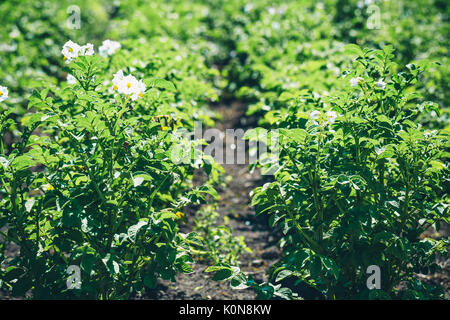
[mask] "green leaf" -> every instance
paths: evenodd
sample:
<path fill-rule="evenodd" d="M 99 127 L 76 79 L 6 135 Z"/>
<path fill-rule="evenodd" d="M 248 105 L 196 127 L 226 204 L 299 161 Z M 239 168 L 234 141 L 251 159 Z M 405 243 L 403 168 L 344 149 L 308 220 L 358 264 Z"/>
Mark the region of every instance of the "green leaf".
<path fill-rule="evenodd" d="M 224 270 L 220 270 L 215 273 L 212 279 L 215 281 L 221 281 L 225 280 L 229 278 L 233 275 L 233 271 L 229 269 L 222 269 Z"/>
<path fill-rule="evenodd" d="M 12 162 L 12 165 L 15 170 L 18 171 L 22 170 L 27 169 L 35 165 L 36 163 L 32 158 L 27 155 L 17 156 Z"/>
<path fill-rule="evenodd" d="M 354 55 L 362 56 L 363 55 L 363 51 L 362 50 L 358 45 L 354 44 L 347 44 L 344 48 L 344 52 L 345 54 Z"/>
<path fill-rule="evenodd" d="M 277 275 L 275 282 L 277 282 L 281 281 L 286 278 L 292 275 L 293 273 L 292 271 L 288 270 L 285 269 L 285 270 L 280 271 Z"/>
<path fill-rule="evenodd" d="M 33 207 L 36 200 L 35 198 L 31 198 L 26 201 L 25 206 L 27 212 L 30 213 Z"/>
<path fill-rule="evenodd" d="M 276 288 L 273 294 L 276 296 L 286 300 L 291 300 L 294 295 L 293 294 L 292 290 L 288 288 Z"/>
<path fill-rule="evenodd" d="M 308 135 L 305 129 L 295 128 L 293 129 L 279 129 L 279 131 L 280 135 L 285 137 L 289 140 L 294 142 L 298 144 L 304 144 L 307 136 Z"/>
<path fill-rule="evenodd" d="M 185 273 L 192 273 L 194 271 L 192 267 L 190 267 L 192 266 L 186 263 L 182 263 L 180 266 L 182 272 Z"/>
<path fill-rule="evenodd" d="M 246 131 L 243 137 L 243 139 L 253 141 L 263 140 L 264 141 L 266 136 L 268 132 L 267 129 L 261 128 L 258 127 L 258 128 L 251 129 Z"/>
<path fill-rule="evenodd" d="M 129 227 L 127 234 L 128 234 L 128 238 L 133 242 L 137 241 L 136 240 L 137 235 L 141 228 L 148 225 L 148 222 L 146 221 L 139 221 L 138 223 Z"/>
<path fill-rule="evenodd" d="M 150 289 L 156 288 L 157 278 L 154 274 L 149 274 L 151 275 L 146 275 L 144 278 L 144 285 Z"/>
<path fill-rule="evenodd" d="M 172 212 L 166 211 L 164 211 L 160 213 L 159 218 L 159 219 L 163 220 L 167 220 L 169 219 L 173 220 L 174 219 L 178 219 L 177 215 Z"/>
<path fill-rule="evenodd" d="M 295 99 L 295 96 L 292 94 L 288 92 L 284 92 L 279 96 L 278 100 L 281 101 L 286 101 L 290 100 Z"/>
<path fill-rule="evenodd" d="M 116 261 L 112 255 L 108 253 L 105 256 L 102 260 L 102 261 L 111 275 L 116 275 L 120 273 L 120 266 L 118 262 Z"/>
<path fill-rule="evenodd" d="M 435 160 L 431 160 L 430 163 L 431 166 L 436 169 L 441 170 L 445 168 L 446 167 L 445 164 L 439 161 Z"/>
<path fill-rule="evenodd" d="M 335 279 L 338 280 L 339 274 L 339 268 L 335 262 L 334 260 L 321 256 L 320 257 L 321 261 L 326 270 L 332 273 Z"/>
<path fill-rule="evenodd" d="M 211 266 L 206 269 L 205 272 L 214 272 L 222 270 L 232 270 L 232 268 L 230 266 L 226 265 L 213 265 L 215 266 Z"/>
<path fill-rule="evenodd" d="M 205 272 L 216 272 L 213 277 L 214 282 L 215 281 L 221 281 L 230 278 L 233 274 L 233 269 L 231 266 L 224 264 L 219 264 L 217 265 L 211 266 L 206 269 Z"/>
<path fill-rule="evenodd" d="M 136 187 L 140 186 L 145 180 L 143 177 L 135 177 L 131 180 L 133 180 L 133 186 Z"/>
<path fill-rule="evenodd" d="M 175 85 L 171 82 L 167 80 L 159 78 L 148 78 L 143 81 L 146 85 L 150 87 L 154 87 L 162 89 L 164 89 L 172 91 L 176 91 L 176 89 Z"/>
<path fill-rule="evenodd" d="M 230 282 L 231 287 L 234 289 L 244 289 L 248 288 L 247 281 L 247 279 L 244 273 L 240 272 L 232 278 Z"/>

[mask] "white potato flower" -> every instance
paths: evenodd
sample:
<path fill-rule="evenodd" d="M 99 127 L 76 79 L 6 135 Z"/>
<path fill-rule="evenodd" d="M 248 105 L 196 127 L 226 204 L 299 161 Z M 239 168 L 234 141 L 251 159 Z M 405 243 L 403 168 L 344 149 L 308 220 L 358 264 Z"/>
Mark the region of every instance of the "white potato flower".
<path fill-rule="evenodd" d="M 137 84 L 137 86 L 131 98 L 134 101 L 138 99 L 138 98 L 142 98 L 143 96 L 144 91 L 145 93 L 146 88 L 145 84 L 144 84 L 141 79 Z"/>
<path fill-rule="evenodd" d="M 121 44 L 119 42 L 110 40 L 109 39 L 103 41 L 101 46 L 99 48 L 99 54 L 104 57 L 113 55 L 117 50 L 121 48 Z"/>
<path fill-rule="evenodd" d="M 61 52 L 64 56 L 64 58 L 68 63 L 79 56 L 89 56 L 94 54 L 94 48 L 93 44 L 89 43 L 83 46 L 81 46 L 74 42 L 70 40 L 63 45 L 63 48 Z"/>
<path fill-rule="evenodd" d="M 94 48 L 93 44 L 89 43 L 80 48 L 79 53 L 80 56 L 89 56 L 94 54 Z"/>
<path fill-rule="evenodd" d="M 69 62 L 78 56 L 78 53 L 80 49 L 80 46 L 76 43 L 70 40 L 63 45 L 63 48 L 61 52 L 63 54 L 65 59 Z"/>
<path fill-rule="evenodd" d="M 312 111 L 310 114 L 310 118 L 313 120 L 317 120 L 320 116 L 320 111 L 316 110 Z"/>
<path fill-rule="evenodd" d="M 436 136 L 438 132 L 437 130 L 428 130 L 424 133 L 424 137 L 427 138 L 429 138 L 433 136 Z"/>
<path fill-rule="evenodd" d="M 337 118 L 337 113 L 334 111 L 328 111 L 327 114 L 327 121 L 331 124 L 333 124 L 334 123 L 336 118 Z"/>
<path fill-rule="evenodd" d="M 121 69 L 120 71 L 119 71 L 113 75 L 113 81 L 112 79 L 113 86 L 113 90 L 118 90 L 120 82 L 121 82 L 124 77 L 123 72 Z"/>
<path fill-rule="evenodd" d="M 8 97 L 9 92 L 8 91 L 7 87 L 3 86 L 0 86 L 0 102 L 1 102 L 7 99 Z"/>
<path fill-rule="evenodd" d="M 356 87 L 360 82 L 364 80 L 364 79 L 360 77 L 358 77 L 350 79 L 350 83 L 352 87 Z"/>
<path fill-rule="evenodd" d="M 119 70 L 114 76 L 112 81 L 113 85 L 113 90 L 117 91 L 120 94 L 130 95 L 132 100 L 134 101 L 143 96 L 144 91 L 145 93 L 146 88 L 145 84 L 140 80 L 138 81 L 134 76 L 130 75 L 124 76 L 123 71 Z"/>
<path fill-rule="evenodd" d="M 272 8 L 268 8 L 268 11 L 270 15 L 274 15 L 276 13 L 276 9 L 271 7 Z"/>
<path fill-rule="evenodd" d="M 384 79 L 379 79 L 377 83 L 376 84 L 377 87 L 383 90 L 385 89 L 386 85 L 386 83 L 382 80 Z"/>
<path fill-rule="evenodd" d="M 135 77 L 131 75 L 126 75 L 119 84 L 118 92 L 122 94 L 129 95 L 130 95 L 134 94 L 137 89 L 138 85 L 138 81 Z"/>

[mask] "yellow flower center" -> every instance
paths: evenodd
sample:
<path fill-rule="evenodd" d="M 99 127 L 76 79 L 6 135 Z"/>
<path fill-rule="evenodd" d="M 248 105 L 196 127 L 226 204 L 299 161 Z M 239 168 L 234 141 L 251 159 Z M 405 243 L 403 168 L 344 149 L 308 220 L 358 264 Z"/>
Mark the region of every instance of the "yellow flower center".
<path fill-rule="evenodd" d="M 139 98 L 140 96 L 142 99 L 143 95 L 141 91 L 139 94 Z"/>
<path fill-rule="evenodd" d="M 0 96 L 3 96 L 3 92 L 0 91 Z"/>
<path fill-rule="evenodd" d="M 114 85 L 113 90 L 117 90 L 118 88 L 118 86 L 116 85 Z"/>
<path fill-rule="evenodd" d="M 68 51 L 71 52 L 74 50 L 71 48 L 69 48 Z"/>
<path fill-rule="evenodd" d="M 48 185 L 44 185 L 46 191 L 56 190 L 55 189 L 51 184 L 46 184 Z"/>
<path fill-rule="evenodd" d="M 127 88 L 130 88 L 131 87 L 131 83 L 127 83 Z"/>

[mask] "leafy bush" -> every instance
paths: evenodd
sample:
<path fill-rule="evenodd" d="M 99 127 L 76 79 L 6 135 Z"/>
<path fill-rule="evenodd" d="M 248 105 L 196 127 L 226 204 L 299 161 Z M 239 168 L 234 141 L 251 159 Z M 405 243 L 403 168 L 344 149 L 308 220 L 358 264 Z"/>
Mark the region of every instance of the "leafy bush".
<path fill-rule="evenodd" d="M 173 280 L 177 272 L 192 272 L 190 242 L 199 241 L 194 233 L 186 235 L 178 232 L 177 212 L 187 205 L 203 203 L 207 195 L 218 196 L 209 182 L 192 190 L 189 183 L 195 168 L 205 165 L 202 160 L 180 165 L 171 161 L 170 151 L 178 142 L 171 131 L 182 122 L 174 113 L 160 119 L 152 106 L 162 103 L 158 99 L 174 100 L 175 86 L 169 81 L 152 77 L 143 80 L 150 89 L 137 95 L 115 94 L 112 85 L 102 85 L 108 59 L 93 55 L 78 57 L 68 65 L 78 83 L 62 88 L 50 87 L 32 95 L 29 106 L 37 111 L 22 118 L 23 132 L 10 153 L 1 156 L 2 188 L 2 225 L 8 224 L 7 234 L 3 234 L 7 242 L 14 242 L 20 245 L 20 255 L 9 262 L 3 276 L 3 284 L 16 296 L 22 296 L 31 289 L 33 298 L 67 297 L 124 298 L 147 287 L 154 288 L 158 277 Z M 68 290 L 66 286 L 67 268 L 71 265 L 80 265 L 84 281 L 79 291 Z M 209 172 L 219 170 L 209 162 Z M 132 82 L 124 85 L 132 88 Z M 32 134 L 40 130 L 40 135 Z"/>
<path fill-rule="evenodd" d="M 285 254 L 273 271 L 276 282 L 290 276 L 315 288 L 328 298 L 433 298 L 442 297 L 442 291 L 422 285 L 412 277 L 414 273 L 432 273 L 439 269 L 435 259 L 437 253 L 447 255 L 448 240 L 421 239 L 421 234 L 430 226 L 435 225 L 438 231 L 440 222 L 450 222 L 446 200 L 448 169 L 443 161 L 448 158 L 448 135 L 442 132 L 426 130 L 414 122 L 421 113 L 438 109 L 434 104 L 408 104 L 416 95 L 408 90 L 416 82 L 423 70 L 421 66 L 409 65 L 401 73 L 393 73 L 397 68 L 392 61 L 392 48 L 388 47 L 377 51 L 352 47 L 361 53 L 355 61 L 355 68 L 346 76 L 347 89 L 324 100 L 306 95 L 293 96 L 288 100 L 289 112 L 278 120 L 280 127 L 280 162 L 275 181 L 255 189 L 252 203 L 257 206 L 257 213 L 270 215 L 271 225 L 279 225 L 285 235 L 282 244 Z M 366 285 L 366 269 L 373 264 L 379 266 L 382 272 L 381 289 L 370 291 Z M 395 289 L 404 280 L 409 288 L 399 292 Z M 310 109 L 317 109 L 308 115 Z"/>

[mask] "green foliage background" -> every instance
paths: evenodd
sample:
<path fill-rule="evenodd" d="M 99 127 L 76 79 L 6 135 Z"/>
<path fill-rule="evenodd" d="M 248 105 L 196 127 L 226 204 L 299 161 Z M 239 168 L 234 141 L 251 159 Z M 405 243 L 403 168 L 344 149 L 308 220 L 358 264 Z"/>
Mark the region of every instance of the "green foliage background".
<path fill-rule="evenodd" d="M 177 212 L 188 206 L 214 202 L 222 168 L 203 156 L 177 167 L 168 156 L 178 142 L 173 134 L 177 128 L 192 129 L 195 119 L 213 127 L 215 116 L 207 104 L 220 100 L 239 99 L 248 103 L 247 114 L 257 117 L 260 127 L 282 129 L 281 167 L 271 183 L 255 190 L 253 201 L 259 213 L 269 214 L 272 224 L 282 223 L 286 236 L 282 244 L 286 254 L 273 271 L 274 282 L 291 276 L 315 288 L 326 298 L 442 298 L 441 290 L 427 288 L 413 278 L 414 272 L 435 272 L 435 253 L 446 254 L 446 239 L 421 241 L 420 231 L 425 222 L 438 228 L 440 221 L 448 221 L 449 47 L 449 4 L 445 0 L 373 1 L 352 0 L 288 1 L 200 0 L 60 1 L 9 0 L 0 2 L 0 84 L 9 88 L 9 98 L 0 104 L 0 132 L 3 142 L 0 151 L 0 227 L 8 226 L 2 238 L 0 261 L 4 261 L 0 274 L 0 287 L 19 297 L 31 293 L 34 298 L 126 298 L 153 286 L 159 277 L 173 280 L 177 272 L 191 272 L 192 257 L 200 250 L 214 247 L 207 235 L 179 233 Z M 275 284 L 258 284 L 240 272 L 236 256 L 246 245 L 230 237 L 230 229 L 214 229 L 211 234 L 222 236 L 230 254 L 210 253 L 216 280 L 229 279 L 234 288 L 253 287 L 264 297 L 292 298 L 292 292 Z M 123 48 L 111 58 L 87 57 L 67 66 L 61 56 L 61 46 L 70 39 L 80 44 L 93 43 L 97 49 L 105 39 L 119 40 Z M 143 99 L 133 104 L 115 100 L 108 83 L 119 69 L 145 80 L 148 89 Z M 367 261 L 345 255 L 360 248 L 390 269 L 387 290 L 368 293 L 360 283 Z M 332 135 L 307 121 L 311 110 L 336 111 L 345 116 L 331 127 L 337 133 Z M 67 264 L 80 264 L 87 284 L 80 292 L 64 290 Z M 68 29 L 69 7 L 75 5 L 80 9 L 81 29 Z M 202 167 L 209 175 L 205 184 L 193 188 L 193 171 Z M 10 241 L 21 245 L 20 255 L 12 260 L 3 255 Z M 84 80 L 73 86 L 66 83 L 67 73 L 76 73 Z M 356 90 L 349 86 L 349 79 L 360 75 L 366 80 Z M 388 83 L 386 91 L 376 90 L 375 83 L 381 76 Z M 408 290 L 399 294 L 395 288 L 402 281 L 408 281 Z M 198 231 L 210 222 L 201 219 Z M 260 164 L 264 171 L 271 166 Z"/>

